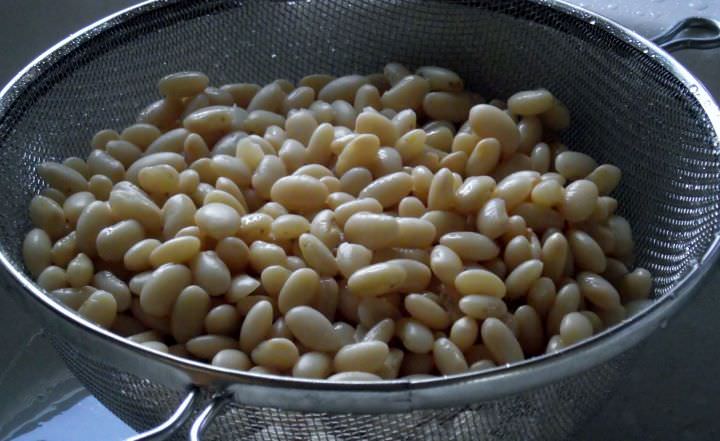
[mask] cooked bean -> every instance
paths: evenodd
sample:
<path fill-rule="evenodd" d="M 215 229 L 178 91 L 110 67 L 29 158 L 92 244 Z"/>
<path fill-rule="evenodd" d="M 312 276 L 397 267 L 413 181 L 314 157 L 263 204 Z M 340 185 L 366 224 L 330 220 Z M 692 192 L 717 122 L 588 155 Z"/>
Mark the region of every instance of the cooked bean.
<path fill-rule="evenodd" d="M 404 347 L 409 351 L 416 354 L 428 354 L 432 349 L 434 341 L 432 331 L 424 325 L 413 319 L 409 319 L 405 318 L 396 323 L 396 334 L 402 342 Z"/>
<path fill-rule="evenodd" d="M 209 295 L 214 296 L 222 295 L 229 290 L 231 282 L 231 274 L 227 267 L 214 251 L 203 251 L 195 256 L 191 263 L 192 275 L 195 283 L 207 291 Z"/>
<path fill-rule="evenodd" d="M 117 131 L 110 129 L 104 129 L 95 133 L 92 138 L 91 143 L 91 147 L 94 149 L 103 150 L 108 141 L 113 140 L 120 139 L 120 136 Z"/>
<path fill-rule="evenodd" d="M 422 155 L 425 146 L 426 136 L 427 136 L 424 130 L 418 129 L 411 130 L 401 136 L 394 144 L 403 161 L 407 162 L 415 159 Z"/>
<path fill-rule="evenodd" d="M 495 362 L 501 364 L 505 364 L 523 360 L 525 358 L 521 347 L 513 333 L 503 322 L 495 318 L 489 318 L 483 322 L 481 330 L 482 339 L 484 344 L 493 356 Z"/>
<path fill-rule="evenodd" d="M 140 295 L 141 307 L 146 313 L 161 317 L 165 316 L 169 314 L 180 292 L 192 282 L 192 274 L 189 268 L 182 265 L 174 264 L 166 264 L 155 270 L 150 278 L 143 286 Z"/>
<path fill-rule="evenodd" d="M 242 351 L 235 349 L 225 349 L 216 353 L 211 362 L 212 365 L 228 369 L 242 371 L 248 370 L 253 366 L 248 356 Z"/>
<path fill-rule="evenodd" d="M 493 106 L 484 104 L 480 104 L 475 106 L 470 110 L 469 119 L 470 124 L 474 133 L 481 138 L 495 138 L 500 142 L 504 158 L 510 157 L 518 148 L 520 141 L 520 134 L 514 121 L 503 111 Z"/>
<path fill-rule="evenodd" d="M 356 133 L 361 134 L 372 134 L 378 137 L 382 145 L 390 146 L 394 146 L 397 140 L 397 136 L 395 128 L 391 121 L 383 115 L 377 112 L 366 110 L 357 115 L 357 119 L 354 128 Z"/>
<path fill-rule="evenodd" d="M 65 215 L 63 209 L 58 203 L 51 199 L 43 196 L 36 196 L 30 201 L 29 212 L 30 219 L 33 225 L 45 231 L 51 238 L 55 239 L 61 237 L 65 231 Z"/>
<path fill-rule="evenodd" d="M 579 309 L 581 297 L 580 290 L 576 283 L 569 283 L 559 290 L 547 317 L 546 323 L 546 327 L 548 335 L 557 334 L 559 331 L 560 322 L 565 315 L 571 312 L 575 312 Z"/>
<path fill-rule="evenodd" d="M 38 285 L 47 291 L 51 291 L 68 287 L 68 281 L 66 271 L 60 267 L 54 266 L 48 266 L 39 274 L 36 281 Z"/>
<path fill-rule="evenodd" d="M 405 248 L 419 248 L 424 249 L 430 247 L 434 241 L 437 234 L 435 226 L 430 222 L 426 220 L 406 217 L 397 218 L 398 233 L 393 244 L 394 247 Z"/>
<path fill-rule="evenodd" d="M 567 258 L 569 250 L 568 241 L 562 233 L 554 233 L 546 239 L 543 245 L 542 250 L 543 274 L 550 278 L 557 283 L 561 280 L 564 270 L 564 263 Z"/>
<path fill-rule="evenodd" d="M 75 227 L 76 224 L 79 217 L 82 212 L 88 205 L 96 200 L 95 196 L 90 192 L 79 192 L 73 194 L 66 198 L 63 204 L 63 210 L 65 219 L 71 227 Z"/>
<path fill-rule="evenodd" d="M 627 220 L 620 216 L 612 216 L 608 219 L 607 223 L 613 233 L 615 240 L 615 244 L 612 255 L 619 257 L 624 257 L 630 255 L 634 246 L 631 228 Z"/>
<path fill-rule="evenodd" d="M 535 90 L 529 90 L 516 93 L 509 98 L 507 104 L 508 108 L 513 114 L 522 115 L 538 115 L 548 111 L 554 106 L 555 99 L 551 93 L 544 89 L 539 89 Z"/>
<path fill-rule="evenodd" d="M 248 104 L 247 109 L 250 112 L 258 110 L 261 110 L 278 113 L 282 110 L 282 106 L 287 96 L 284 90 L 276 83 L 270 83 L 256 92 L 255 94 Z"/>
<path fill-rule="evenodd" d="M 482 320 L 492 317 L 501 318 L 505 316 L 508 312 L 506 304 L 502 299 L 493 296 L 472 294 L 473 295 L 467 295 L 461 298 L 458 304 L 461 311 L 465 314 L 475 319 Z"/>
<path fill-rule="evenodd" d="M 463 270 L 462 261 L 458 255 L 450 248 L 443 245 L 436 245 L 430 255 L 430 265 L 436 277 L 447 285 L 454 286 L 456 277 Z"/>
<path fill-rule="evenodd" d="M 593 335 L 593 327 L 591 321 L 584 315 L 578 312 L 572 312 L 563 317 L 560 326 L 560 337 L 562 340 L 563 344 L 567 346 L 572 345 Z"/>
<path fill-rule="evenodd" d="M 369 213 L 375 213 L 377 214 L 382 213 L 383 209 L 382 205 L 376 200 L 372 198 L 367 197 L 354 200 L 341 205 L 334 210 L 335 219 L 340 226 L 344 227 L 348 219 L 356 213 L 364 212 Z"/>
<path fill-rule="evenodd" d="M 350 242 L 360 244 L 372 250 L 384 248 L 391 245 L 397 240 L 399 227 L 396 218 L 387 215 L 363 212 L 358 212 L 349 217 L 345 223 L 345 239 Z"/>
<path fill-rule="evenodd" d="M 189 353 L 198 358 L 205 360 L 211 360 L 219 353 L 224 350 L 237 348 L 237 343 L 236 339 L 225 336 L 217 335 L 202 335 L 193 338 L 186 342 L 185 346 Z"/>
<path fill-rule="evenodd" d="M 652 281 L 651 274 L 645 268 L 636 268 L 635 270 L 622 276 L 617 285 L 623 300 L 626 301 L 647 300 L 652 292 Z"/>
<path fill-rule="evenodd" d="M 416 292 L 425 290 L 430 283 L 432 275 L 431 271 L 425 263 L 413 259 L 401 258 L 388 260 L 385 263 L 401 265 L 406 273 L 405 281 L 396 288 L 400 292 Z"/>
<path fill-rule="evenodd" d="M 568 221 L 575 222 L 580 222 L 589 218 L 592 214 L 595 208 L 598 196 L 598 190 L 594 183 L 590 181 L 580 179 L 568 185 L 565 190 L 565 194 L 562 206 L 562 211 Z"/>
<path fill-rule="evenodd" d="M 385 343 L 389 343 L 395 333 L 395 321 L 389 318 L 385 318 L 377 322 L 375 325 L 370 328 L 363 338 L 363 341 L 381 341 Z"/>
<path fill-rule="evenodd" d="M 296 306 L 289 310 L 285 316 L 285 321 L 292 334 L 305 346 L 314 350 L 326 352 L 333 352 L 339 349 L 341 344 L 339 337 L 335 333 L 329 320 L 322 314 L 318 311 L 308 306 Z"/>
<path fill-rule="evenodd" d="M 418 294 L 411 294 L 405 297 L 404 302 L 405 308 L 410 314 L 414 318 L 432 329 L 442 330 L 448 327 L 450 323 L 450 319 L 448 313 L 439 305 L 425 296 Z"/>
<path fill-rule="evenodd" d="M 192 285 L 183 289 L 178 296 L 172 308 L 171 315 L 171 324 L 172 334 L 175 340 L 180 343 L 185 343 L 189 340 L 202 334 L 204 327 L 204 321 L 210 309 L 211 303 L 210 298 L 204 289 L 198 286 Z"/>
<path fill-rule="evenodd" d="M 337 100 L 343 100 L 348 102 L 352 102 L 358 90 L 361 87 L 368 84 L 366 77 L 358 75 L 350 75 L 334 79 L 324 85 L 318 92 L 318 99 L 327 103 L 331 103 Z"/>
<path fill-rule="evenodd" d="M 122 262 L 125 254 L 131 247 L 145 238 L 145 231 L 142 225 L 137 220 L 126 220 L 102 229 L 97 236 L 96 243 L 98 254 L 103 260 L 110 262 Z"/>
<path fill-rule="evenodd" d="M 540 316 L 531 305 L 522 305 L 516 310 L 514 315 L 519 331 L 518 339 L 522 348 L 524 353 L 528 355 L 537 355 L 542 354 L 545 348 L 545 339 L 542 320 Z"/>
<path fill-rule="evenodd" d="M 487 295 L 492 297 L 503 298 L 506 292 L 506 287 L 502 280 L 497 276 L 489 271 L 482 269 L 468 269 L 459 273 L 455 279 L 455 287 L 462 295 L 478 294 Z"/>
<path fill-rule="evenodd" d="M 255 213 L 246 215 L 241 218 L 241 223 L 239 232 L 236 234 L 247 243 L 251 243 L 257 240 L 269 240 L 270 238 L 271 227 L 273 220 L 269 215 L 262 213 Z"/>
<path fill-rule="evenodd" d="M 147 233 L 152 233 L 159 232 L 162 228 L 162 214 L 160 209 L 151 199 L 146 196 L 138 189 L 131 184 L 121 187 L 119 183 L 112 191 L 109 198 L 108 203 L 113 216 L 117 219 L 134 220 L 139 222 Z M 78 219 L 78 227 L 80 223 L 80 219 Z"/>
<path fill-rule="evenodd" d="M 620 296 L 616 289 L 606 280 L 599 275 L 588 272 L 581 272 L 576 277 L 580 289 L 584 297 L 599 308 L 607 310 L 616 307 L 620 305 Z"/>
<path fill-rule="evenodd" d="M 44 189 L 40 192 L 40 196 L 44 196 L 53 200 L 59 204 L 64 204 L 66 199 L 66 195 L 61 191 L 51 187 L 49 187 Z M 92 189 L 90 192 L 92 193 Z"/>
<path fill-rule="evenodd" d="M 391 292 L 397 291 L 400 286 L 404 283 L 407 276 L 407 272 L 402 265 L 395 263 L 380 263 L 368 266 L 357 271 L 348 279 L 347 284 L 348 288 L 357 296 L 379 296 Z"/>
<path fill-rule="evenodd" d="M 433 358 L 437 367 L 441 374 L 446 375 L 450 375 L 464 372 L 468 370 L 468 366 L 464 356 L 460 349 L 450 340 L 446 338 L 438 338 L 433 345 Z"/>
<path fill-rule="evenodd" d="M 151 262 L 150 257 L 154 250 L 161 245 L 161 242 L 155 239 L 144 239 L 132 245 L 125 253 L 123 257 L 123 262 L 126 268 L 132 271 L 141 271 L 149 269 L 154 265 Z"/>
<path fill-rule="evenodd" d="M 248 312 L 243 322 L 240 332 L 240 348 L 247 353 L 251 351 L 268 336 L 272 328 L 273 310 L 271 303 L 263 300 L 255 304 Z"/>
<path fill-rule="evenodd" d="M 204 74 L 200 72 L 185 71 L 172 74 L 166 76 L 161 79 L 158 84 L 158 88 L 162 96 L 183 98 L 184 97 L 191 97 L 203 92 L 209 83 L 209 78 Z"/>
<path fill-rule="evenodd" d="M 109 328 L 115 319 L 117 312 L 117 306 L 114 298 L 110 293 L 99 290 L 92 293 L 82 304 L 78 309 L 78 313 L 84 318 L 104 328 Z"/>
<path fill-rule="evenodd" d="M 602 249 L 594 239 L 586 233 L 580 230 L 570 230 L 567 234 L 567 239 L 574 258 L 576 267 L 582 270 L 585 270 L 600 274 L 605 271 L 607 265 L 605 255 Z"/>
<path fill-rule="evenodd" d="M 338 268 L 340 272 L 345 278 L 349 278 L 353 274 L 360 269 L 369 265 L 372 260 L 372 252 L 361 244 L 341 243 L 337 250 L 337 255 L 336 259 Z"/>
<path fill-rule="evenodd" d="M 309 266 L 317 271 L 320 275 L 327 276 L 334 276 L 338 271 L 338 266 L 332 253 L 325 244 L 312 234 L 305 233 L 300 236 L 298 242 L 302 256 Z"/>
<path fill-rule="evenodd" d="M 479 332 L 479 327 L 476 320 L 465 315 L 454 322 L 451 328 L 449 336 L 450 340 L 462 351 L 466 351 L 476 342 Z"/>
<path fill-rule="evenodd" d="M 55 261 L 52 250 L 53 249 L 50 238 L 44 230 L 35 228 L 27 234 L 23 242 L 22 248 L 23 260 L 26 266 L 33 277 L 38 277 L 43 270 L 51 265 L 51 260 Z"/>
<path fill-rule="evenodd" d="M 65 165 L 52 162 L 46 162 L 39 165 L 36 172 L 52 187 L 62 191 L 67 194 L 84 191 L 88 191 L 88 181 L 81 173 Z M 102 152 L 100 149 L 96 151 Z"/>
<path fill-rule="evenodd" d="M 77 241 L 77 232 L 75 231 L 57 240 L 53 245 L 50 252 L 52 263 L 61 267 L 66 267 L 70 260 L 76 256 L 78 252 Z M 39 260 L 36 263 L 45 262 L 41 256 L 37 256 Z M 44 235 L 48 235 L 42 230 L 36 229 L 31 231 L 43 231 Z M 30 269 L 33 267 L 27 267 Z"/>
<path fill-rule="evenodd" d="M 512 299 L 525 296 L 533 284 L 541 277 L 543 270 L 543 264 L 541 260 L 533 259 L 522 263 L 515 268 L 506 278 L 505 283 L 507 290 L 507 297 Z"/>
<path fill-rule="evenodd" d="M 293 367 L 299 358 L 299 352 L 293 341 L 283 338 L 274 338 L 264 341 L 252 350 L 251 357 L 254 363 L 261 366 L 282 371 L 290 369 Z"/>
<path fill-rule="evenodd" d="M 463 90 L 464 84 L 462 79 L 453 71 L 441 67 L 431 66 L 425 66 L 417 69 L 416 74 L 425 78 L 429 81 L 430 87 L 431 90 L 435 91 L 458 92 Z M 438 120 L 443 118 L 434 118 Z"/>
<path fill-rule="evenodd" d="M 130 306 L 131 300 L 131 294 L 127 284 L 120 279 L 111 272 L 107 271 L 100 271 L 93 276 L 91 275 L 92 282 L 88 281 L 85 285 L 90 285 L 91 282 L 94 287 L 110 293 L 115 299 L 118 313 L 127 310 Z"/>
<path fill-rule="evenodd" d="M 445 168 L 439 171 L 433 178 L 430 185 L 427 200 L 428 210 L 449 210 L 453 208 L 455 204 L 454 198 L 455 194 L 454 178 L 452 173 L 449 169 Z"/>
<path fill-rule="evenodd" d="M 403 78 L 392 86 L 393 87 L 382 95 L 381 100 L 383 107 L 392 109 L 396 111 L 407 109 L 419 110 L 423 104 L 423 99 L 430 89 L 430 85 L 429 81 L 422 77 L 414 75 L 410 75 Z"/>
<path fill-rule="evenodd" d="M 424 98 L 423 105 L 423 109 L 426 115 L 435 120 L 451 121 L 457 123 L 462 122 L 466 120 L 472 104 L 469 94 L 465 92 L 453 92 L 440 91 L 428 93 Z"/>
<path fill-rule="evenodd" d="M 528 305 L 532 306 L 537 313 L 542 317 L 546 317 L 552 306 L 556 297 L 555 287 L 551 279 L 546 277 L 542 277 L 533 284 L 528 292 L 527 299 Z"/>
<path fill-rule="evenodd" d="M 424 204 L 417 198 L 413 196 L 409 196 L 402 199 L 398 205 L 398 215 L 404 218 L 420 218 L 426 211 Z M 405 232 L 409 232 L 409 229 L 406 229 Z M 402 231 L 400 234 L 403 235 Z M 434 224 L 433 227 L 434 230 Z"/>
<path fill-rule="evenodd" d="M 217 239 L 222 239 L 226 237 L 234 235 L 240 228 L 240 224 L 241 220 L 239 214 L 232 208 L 226 205 L 217 203 L 212 203 L 199 208 L 194 216 L 195 221 L 202 231 Z"/>
<path fill-rule="evenodd" d="M 86 255 L 81 253 L 69 262 L 66 271 L 67 280 L 71 287 L 80 288 L 90 284 L 94 271 L 94 266 L 92 260 Z"/>
<path fill-rule="evenodd" d="M 356 112 L 361 112 L 369 106 L 378 111 L 382 109 L 381 97 L 378 88 L 371 84 L 366 84 L 359 88 L 356 93 L 353 101 Z"/>
<path fill-rule="evenodd" d="M 240 323 L 237 311 L 234 306 L 226 304 L 222 304 L 211 309 L 207 314 L 204 321 L 205 329 L 209 334 L 230 335 L 236 335 Z"/>
<path fill-rule="evenodd" d="M 489 238 L 483 234 L 471 232 L 452 232 L 444 235 L 439 239 L 440 244 L 444 245 L 451 249 L 462 259 L 468 261 L 483 261 L 492 259 L 498 256 L 500 251 L 499 247 Z"/>
<path fill-rule="evenodd" d="M 491 178 L 487 176 L 476 176 L 467 178 L 463 184 L 456 190 L 455 197 L 455 208 L 460 212 L 464 214 L 473 214 L 478 212 L 486 203 L 490 199 L 495 188 L 495 181 Z"/>
<path fill-rule="evenodd" d="M 326 187 L 318 180 L 312 177 L 303 175 L 297 176 L 289 176 L 281 178 L 273 184 L 270 194 L 272 200 L 281 204 L 292 211 L 304 212 L 317 210 L 322 207 L 329 193 Z"/>
<path fill-rule="evenodd" d="M 356 371 L 348 371 L 335 374 L 327 378 L 329 381 L 356 382 L 360 382 L 379 381 L 383 379 L 379 376 L 371 373 Z"/>
<path fill-rule="evenodd" d="M 292 374 L 294 377 L 318 379 L 325 379 L 332 373 L 332 358 L 326 354 L 319 352 L 307 352 L 299 357 L 292 370 Z"/>
<path fill-rule="evenodd" d="M 508 242 L 504 251 L 504 257 L 503 255 L 504 262 L 511 271 L 519 265 L 533 258 L 531 247 L 530 243 L 526 237 L 518 235 L 514 237 Z"/>
<path fill-rule="evenodd" d="M 601 196 L 605 196 L 611 193 L 619 184 L 621 177 L 621 170 L 616 166 L 609 164 L 604 164 L 599 166 L 584 178 L 592 182 L 596 185 Z"/>
<path fill-rule="evenodd" d="M 385 208 L 397 205 L 401 199 L 411 193 L 413 181 L 410 175 L 404 172 L 397 172 L 382 177 L 367 185 L 358 195 L 359 198 L 372 198 L 376 200 Z"/>
<path fill-rule="evenodd" d="M 502 235 L 506 230 L 508 226 L 508 216 L 506 208 L 505 201 L 501 199 L 491 199 L 486 203 L 478 213 L 476 221 L 476 226 L 478 231 L 488 237 L 494 239 Z"/>

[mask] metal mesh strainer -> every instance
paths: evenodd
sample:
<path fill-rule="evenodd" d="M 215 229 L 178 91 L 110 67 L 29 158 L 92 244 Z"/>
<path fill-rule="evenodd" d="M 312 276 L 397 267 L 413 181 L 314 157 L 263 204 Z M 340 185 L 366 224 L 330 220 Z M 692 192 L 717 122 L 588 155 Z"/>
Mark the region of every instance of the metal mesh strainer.
<path fill-rule="evenodd" d="M 110 18 L 68 39 L 20 74 L 0 95 L 0 182 L 6 192 L 0 202 L 0 245 L 4 287 L 20 296 L 45 325 L 50 338 L 73 372 L 103 403 L 139 431 L 164 422 L 193 387 L 198 387 L 177 420 L 179 425 L 198 403 L 220 391 L 193 428 L 207 439 L 350 441 L 354 440 L 479 439 L 557 440 L 563 438 L 590 414 L 626 367 L 627 356 L 618 356 L 645 338 L 685 300 L 717 255 L 717 235 L 720 228 L 720 162 L 718 158 L 719 110 L 696 80 L 664 52 L 634 34 L 596 16 L 556 1 L 485 0 L 467 1 L 387 0 L 328 0 L 272 1 L 207 0 L 150 2 Z M 624 168 L 624 182 L 616 195 L 637 236 L 638 261 L 655 275 L 657 301 L 651 309 L 575 348 L 499 370 L 434 380 L 396 381 L 379 384 L 349 384 L 283 379 L 236 373 L 156 353 L 119 339 L 57 306 L 24 275 L 19 251 L 23 234 L 28 230 L 27 203 L 42 185 L 33 168 L 41 161 L 88 154 L 88 140 L 97 129 L 127 125 L 155 93 L 155 80 L 169 72 L 191 69 L 206 71 L 216 84 L 237 81 L 263 82 L 283 77 L 295 79 L 309 73 L 372 73 L 391 59 L 412 66 L 431 64 L 453 68 L 484 96 L 506 97 L 516 90 L 541 86 L 551 90 L 570 107 L 575 122 L 564 138 L 570 147 Z"/>

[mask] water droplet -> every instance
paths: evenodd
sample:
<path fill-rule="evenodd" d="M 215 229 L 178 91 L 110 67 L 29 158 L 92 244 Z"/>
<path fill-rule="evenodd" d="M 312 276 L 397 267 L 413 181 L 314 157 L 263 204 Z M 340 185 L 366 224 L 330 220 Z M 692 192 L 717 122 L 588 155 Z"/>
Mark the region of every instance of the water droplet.
<path fill-rule="evenodd" d="M 271 58 L 273 59 L 277 58 L 277 54 L 276 53 L 272 53 L 274 54 L 271 54 Z"/>
<path fill-rule="evenodd" d="M 694 93 L 698 91 L 699 90 L 698 86 L 693 84 L 694 85 L 690 85 L 689 90 Z"/>
<path fill-rule="evenodd" d="M 595 19 L 591 19 L 589 22 L 590 25 L 594 25 L 596 24 L 596 20 Z"/>
<path fill-rule="evenodd" d="M 606 9 L 610 10 L 614 10 L 617 9 L 617 5 L 612 3 L 606 6 Z"/>
<path fill-rule="evenodd" d="M 641 10 L 638 10 L 633 13 L 637 16 L 643 16 L 645 15 L 645 11 Z"/>
<path fill-rule="evenodd" d="M 701 0 L 697 0 L 692 2 L 691 3 L 690 1 L 689 6 L 694 9 L 700 11 L 704 10 L 708 8 L 708 5 L 705 1 Z"/>

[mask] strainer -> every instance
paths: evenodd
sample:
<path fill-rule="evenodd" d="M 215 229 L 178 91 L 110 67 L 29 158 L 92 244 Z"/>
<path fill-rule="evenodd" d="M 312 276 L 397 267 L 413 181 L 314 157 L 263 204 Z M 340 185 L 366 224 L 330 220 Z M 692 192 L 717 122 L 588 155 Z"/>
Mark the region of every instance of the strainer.
<path fill-rule="evenodd" d="M 162 439 L 169 436 L 210 439 L 351 441 L 360 440 L 516 440 L 559 440 L 575 430 L 610 391 L 615 380 L 626 372 L 630 351 L 683 304 L 717 257 L 720 225 L 720 112 L 700 83 L 663 50 L 634 33 L 593 14 L 559 1 L 522 0 L 435 1 L 431 0 L 173 1 L 150 1 L 110 17 L 68 38 L 27 67 L 0 94 L 0 184 L 6 193 L 0 200 L 0 256 L 3 286 L 41 320 L 48 336 L 71 370 L 98 399 L 136 430 L 148 432 L 134 439 Z M 575 122 L 563 139 L 572 148 L 622 167 L 625 176 L 616 196 L 635 233 L 639 264 L 654 273 L 656 302 L 649 309 L 571 349 L 490 371 L 429 380 L 400 380 L 377 383 L 335 383 L 239 373 L 159 353 L 127 341 L 89 323 L 56 304 L 24 274 L 20 253 L 22 237 L 29 228 L 26 205 L 42 185 L 34 169 L 42 161 L 87 155 L 87 141 L 98 128 L 126 126 L 155 92 L 155 80 L 175 70 L 204 70 L 218 84 L 236 81 L 266 82 L 278 78 L 295 79 L 315 71 L 336 74 L 377 72 L 389 60 L 413 66 L 432 64 L 451 68 L 467 79 L 469 87 L 489 97 L 506 97 L 518 90 L 545 86 L 570 107 Z M 720 37 L 672 39 L 688 26 L 718 28 L 718 22 L 692 18 L 658 40 L 670 48 L 692 45 L 716 46 Z"/>

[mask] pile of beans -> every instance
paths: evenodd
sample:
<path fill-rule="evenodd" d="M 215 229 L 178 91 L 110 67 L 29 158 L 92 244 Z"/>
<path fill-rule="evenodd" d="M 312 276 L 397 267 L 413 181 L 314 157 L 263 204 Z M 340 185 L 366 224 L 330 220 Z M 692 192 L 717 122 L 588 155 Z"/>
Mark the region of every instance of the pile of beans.
<path fill-rule="evenodd" d="M 422 67 L 413 72 L 393 62 L 379 74 L 346 76 L 308 75 L 297 83 L 280 79 L 264 86 L 245 83 L 211 87 L 205 74 L 185 71 L 161 78 L 158 85 L 163 98 L 141 111 L 136 123 L 119 132 L 109 129 L 96 132 L 88 158 L 42 163 L 37 171 L 49 186 L 31 201 L 29 212 L 34 227 L 25 238 L 22 251 L 28 271 L 54 298 L 90 321 L 155 350 L 211 363 L 229 369 L 335 380 L 373 380 L 446 375 L 503 365 L 572 345 L 646 307 L 653 285 L 647 269 L 629 269 L 633 262 L 633 239 L 628 221 L 615 214 L 617 202 L 610 194 L 620 181 L 621 170 L 566 147 L 557 136 L 570 122 L 567 108 L 546 89 L 529 90 L 489 102 L 467 90 L 456 73 L 439 67 Z"/>

